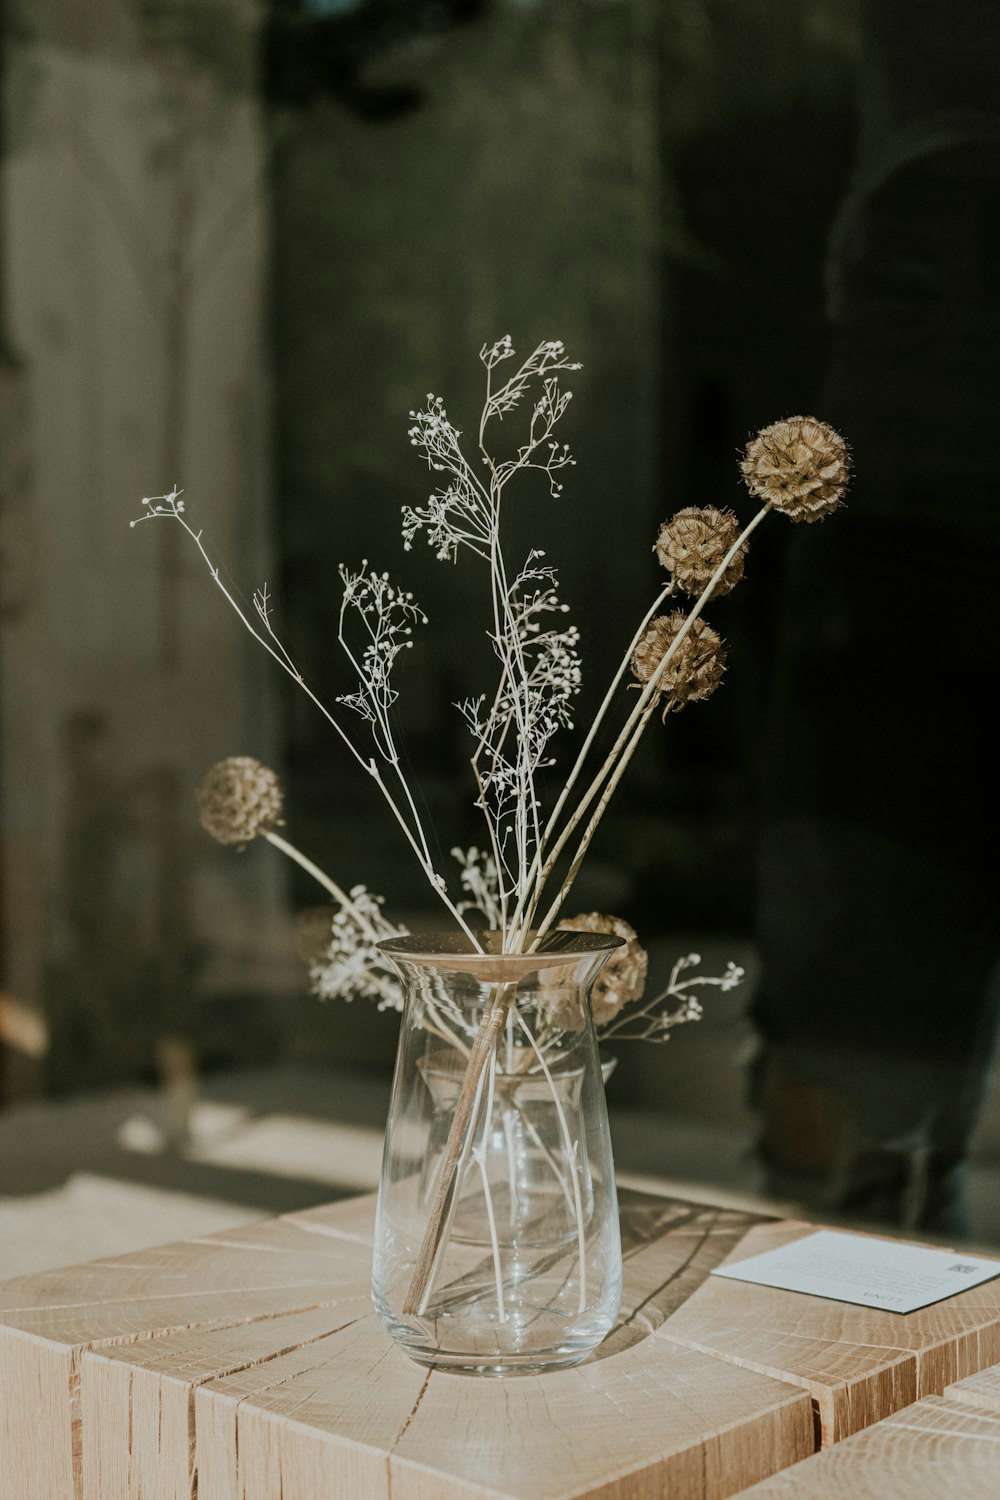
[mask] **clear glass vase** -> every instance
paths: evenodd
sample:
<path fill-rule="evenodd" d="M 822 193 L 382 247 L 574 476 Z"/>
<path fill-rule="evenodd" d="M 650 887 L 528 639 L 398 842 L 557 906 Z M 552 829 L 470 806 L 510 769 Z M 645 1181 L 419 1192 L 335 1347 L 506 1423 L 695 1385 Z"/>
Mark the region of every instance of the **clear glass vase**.
<path fill-rule="evenodd" d="M 590 986 L 620 939 L 600 934 L 554 932 L 530 955 L 502 955 L 499 934 L 478 934 L 485 952 L 477 953 L 452 935 L 394 938 L 380 945 L 401 976 L 406 995 L 380 1182 L 373 1267 L 374 1305 L 393 1338 L 411 1356 L 430 1365 L 494 1374 L 525 1373 L 576 1363 L 596 1347 L 614 1324 L 621 1298 L 621 1256 L 615 1183 L 602 1073 L 590 1007 Z"/>

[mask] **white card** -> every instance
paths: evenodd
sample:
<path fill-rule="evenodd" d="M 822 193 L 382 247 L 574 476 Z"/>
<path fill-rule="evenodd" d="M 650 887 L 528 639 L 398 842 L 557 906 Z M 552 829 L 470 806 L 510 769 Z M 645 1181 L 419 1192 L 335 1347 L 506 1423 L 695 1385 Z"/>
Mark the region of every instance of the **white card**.
<path fill-rule="evenodd" d="M 774 1250 L 714 1269 L 714 1275 L 904 1314 L 932 1304 L 1000 1275 L 1000 1262 L 950 1250 L 930 1249 L 857 1235 L 821 1230 Z"/>

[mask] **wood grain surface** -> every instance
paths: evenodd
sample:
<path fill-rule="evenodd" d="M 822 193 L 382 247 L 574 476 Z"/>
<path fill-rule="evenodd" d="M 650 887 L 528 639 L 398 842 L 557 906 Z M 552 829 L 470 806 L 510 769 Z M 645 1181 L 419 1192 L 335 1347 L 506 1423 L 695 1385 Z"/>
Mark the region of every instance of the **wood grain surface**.
<path fill-rule="evenodd" d="M 938 1389 L 999 1359 L 997 1295 L 984 1286 L 906 1319 L 710 1277 L 712 1267 L 807 1231 L 807 1226 L 636 1192 L 621 1193 L 625 1295 L 619 1323 L 594 1357 L 579 1367 L 545 1376 L 498 1381 L 425 1370 L 397 1351 L 370 1309 L 369 1286 L 373 1199 L 353 1200 L 85 1266 L 24 1277 L 0 1287 L 0 1500 L 204 1500 L 547 1500 L 647 1500 L 669 1493 L 679 1500 L 721 1500 L 813 1453 L 818 1412 L 828 1438 L 906 1407 L 933 1381 Z M 989 1415 L 964 1404 L 974 1424 Z M 950 1392 L 948 1410 L 963 1404 Z"/>
<path fill-rule="evenodd" d="M 992 1412 L 1000 1417 L 1000 1364 L 992 1368 L 984 1370 L 948 1387 L 945 1393 L 947 1397 Z M 998 1493 L 1000 1493 L 1000 1479 L 998 1479 Z"/>
<path fill-rule="evenodd" d="M 233 1328 L 314 1308 L 366 1302 L 371 1247 L 351 1233 L 350 1211 L 346 1235 L 335 1238 L 321 1213 L 317 1220 L 277 1219 L 242 1229 L 58 1271 L 49 1271 L 0 1284 L 0 1497 L 4 1500 L 78 1500 L 83 1492 L 82 1364 L 89 1350 L 133 1344 L 148 1348 L 165 1336 L 191 1329 Z"/>
<path fill-rule="evenodd" d="M 659 1333 L 686 1346 L 805 1387 L 815 1402 L 822 1444 L 829 1446 L 925 1396 L 941 1394 L 950 1384 L 1000 1361 L 1000 1280 L 987 1283 L 925 1309 L 905 1315 L 714 1277 L 704 1280 Z M 774 1248 L 812 1231 L 816 1227 L 787 1220 L 751 1226 L 732 1259 L 741 1259 Z"/>
<path fill-rule="evenodd" d="M 1000 1490 L 1000 1417 L 948 1397 L 930 1397 L 888 1417 L 871 1428 L 745 1491 L 741 1500 L 851 1500 L 996 1500 Z"/>

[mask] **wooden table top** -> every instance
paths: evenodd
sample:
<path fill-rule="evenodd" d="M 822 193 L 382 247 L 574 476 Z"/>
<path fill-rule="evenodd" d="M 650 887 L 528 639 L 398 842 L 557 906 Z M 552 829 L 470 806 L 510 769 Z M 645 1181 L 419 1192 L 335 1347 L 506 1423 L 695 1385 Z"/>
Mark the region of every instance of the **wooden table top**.
<path fill-rule="evenodd" d="M 397 1351 L 372 1311 L 368 1295 L 374 1199 L 366 1197 L 76 1268 L 17 1278 L 0 1288 L 0 1500 L 190 1500 L 196 1489 L 198 1500 L 541 1500 L 647 1500 L 669 1493 L 674 1500 L 722 1500 L 777 1475 L 827 1445 L 868 1441 L 897 1413 L 926 1412 L 927 1400 L 1000 1361 L 1000 1283 L 986 1284 L 907 1317 L 708 1276 L 713 1266 L 782 1244 L 814 1226 L 626 1190 L 621 1196 L 625 1296 L 619 1323 L 594 1357 L 574 1369 L 503 1382 L 424 1369 Z M 980 1376 L 981 1406 L 964 1396 L 963 1422 L 1000 1423 L 989 1404 L 993 1387 Z"/>

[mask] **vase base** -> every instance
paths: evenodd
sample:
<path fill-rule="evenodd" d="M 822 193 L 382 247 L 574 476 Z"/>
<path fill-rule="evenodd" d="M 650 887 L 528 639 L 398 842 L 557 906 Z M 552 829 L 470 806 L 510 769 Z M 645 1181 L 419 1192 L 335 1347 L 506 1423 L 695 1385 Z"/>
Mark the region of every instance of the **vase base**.
<path fill-rule="evenodd" d="M 450 1373 L 502 1378 L 550 1373 L 579 1364 L 594 1351 L 590 1348 L 571 1351 L 535 1352 L 521 1356 L 486 1357 L 438 1351 L 425 1351 L 399 1343 L 400 1349 L 416 1362 L 428 1368 L 445 1370 Z"/>
<path fill-rule="evenodd" d="M 493 1329 L 500 1336 L 495 1342 L 481 1331 L 478 1339 L 471 1335 L 471 1330 L 444 1329 L 438 1324 L 436 1333 L 447 1335 L 437 1344 L 431 1332 L 435 1325 L 431 1320 L 423 1326 L 400 1319 L 376 1300 L 376 1309 L 387 1331 L 401 1351 L 415 1361 L 430 1368 L 499 1378 L 546 1373 L 578 1364 L 594 1352 L 612 1328 L 611 1316 L 589 1320 L 588 1326 L 577 1328 L 572 1336 L 567 1329 L 550 1330 L 557 1335 L 551 1342 L 517 1337 L 514 1319 L 504 1328 Z M 501 1347 L 507 1334 L 507 1347 Z"/>

